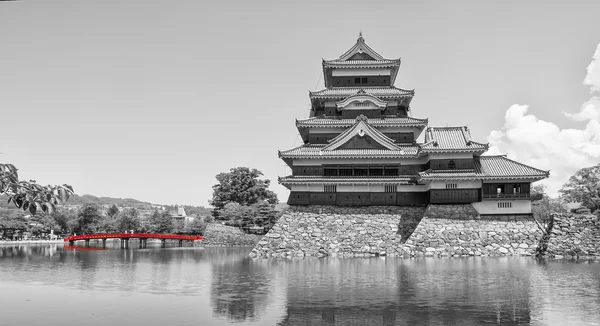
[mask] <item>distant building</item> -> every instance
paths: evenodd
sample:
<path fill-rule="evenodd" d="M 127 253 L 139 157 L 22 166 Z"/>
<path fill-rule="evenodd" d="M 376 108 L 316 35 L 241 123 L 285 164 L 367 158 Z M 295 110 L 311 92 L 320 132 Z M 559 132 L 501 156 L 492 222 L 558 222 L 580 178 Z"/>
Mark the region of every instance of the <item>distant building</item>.
<path fill-rule="evenodd" d="M 416 206 L 432 204 L 471 204 L 482 215 L 531 214 L 531 183 L 549 177 L 549 172 L 534 168 L 502 156 L 483 156 L 489 145 L 472 140 L 467 126 L 433 127 L 428 125 L 428 120 L 412 117 L 410 104 L 415 90 L 405 90 L 393 86 L 402 60 L 385 58 L 368 46 L 361 34 L 355 44 L 337 59 L 322 61 L 325 89 L 309 93 L 311 106 L 309 118 L 295 121 L 304 144 L 298 147 L 279 152 L 279 156 L 292 170 L 292 175 L 279 178 L 279 182 L 292 191 L 287 202 L 291 205 L 323 205 L 356 206 L 381 205 Z M 416 141 L 424 133 L 424 142 Z"/>

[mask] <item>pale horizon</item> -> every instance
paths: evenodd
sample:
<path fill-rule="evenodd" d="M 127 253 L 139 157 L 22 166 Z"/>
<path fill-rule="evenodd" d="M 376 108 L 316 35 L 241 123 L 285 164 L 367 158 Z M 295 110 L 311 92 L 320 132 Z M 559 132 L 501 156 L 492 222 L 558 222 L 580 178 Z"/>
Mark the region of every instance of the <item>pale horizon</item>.
<path fill-rule="evenodd" d="M 429 126 L 469 126 L 473 140 L 490 144 L 489 154 L 507 154 L 509 158 L 551 172 L 550 178 L 535 184 L 546 184 L 551 197 L 576 170 L 600 163 L 600 22 L 600 3 L 591 0 L 571 3 L 541 1 L 489 3 L 475 1 L 399 3 L 326 2 L 308 1 L 290 4 L 273 1 L 203 3 L 195 1 L 168 2 L 162 1 L 77 2 L 73 1 L 0 1 L 0 44 L 4 44 L 0 62 L 0 113 L 3 118 L 0 162 L 15 164 L 23 180 L 33 179 L 42 184 L 70 184 L 78 195 L 90 194 L 99 197 L 131 198 L 155 204 L 209 206 L 216 175 L 242 165 L 262 171 L 283 203 L 290 192 L 276 181 L 291 172 L 276 153 L 302 144 L 294 120 L 309 117 L 308 92 L 323 88 L 321 60 L 338 57 L 355 43 L 360 31 L 369 46 L 387 58 L 403 58 L 395 86 L 416 91 L 410 108 L 413 117 L 429 118 Z"/>

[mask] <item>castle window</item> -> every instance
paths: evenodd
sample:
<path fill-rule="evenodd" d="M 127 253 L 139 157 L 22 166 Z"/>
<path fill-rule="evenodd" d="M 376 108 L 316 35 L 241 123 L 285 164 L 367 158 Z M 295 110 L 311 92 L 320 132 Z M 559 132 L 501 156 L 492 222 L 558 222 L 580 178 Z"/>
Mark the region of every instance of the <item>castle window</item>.
<path fill-rule="evenodd" d="M 354 81 L 355 84 L 360 84 L 361 81 L 360 78 L 355 78 Z"/>
<path fill-rule="evenodd" d="M 368 78 L 364 77 L 362 79 L 362 84 L 368 84 Z"/>
<path fill-rule="evenodd" d="M 385 185 L 385 192 L 388 193 L 393 193 L 397 192 L 397 185 Z"/>
<path fill-rule="evenodd" d="M 337 176 L 337 168 L 326 168 L 328 167 L 324 168 L 324 176 Z"/>
<path fill-rule="evenodd" d="M 351 176 L 353 175 L 353 171 L 352 168 L 341 168 L 340 166 L 339 172 L 339 176 Z"/>
<path fill-rule="evenodd" d="M 337 192 L 337 185 L 324 185 L 324 192 Z"/>
<path fill-rule="evenodd" d="M 454 160 L 450 160 L 448 163 L 448 169 L 454 169 L 456 168 L 456 164 Z"/>
<path fill-rule="evenodd" d="M 513 188 L 513 194 L 520 194 L 521 192 L 521 186 L 519 185 L 514 185 Z"/>
<path fill-rule="evenodd" d="M 357 166 L 354 170 L 354 175 L 357 176 L 368 176 L 368 168 L 358 167 Z"/>
<path fill-rule="evenodd" d="M 510 208 L 512 207 L 512 203 L 510 202 L 499 202 L 497 204 L 499 209 L 500 208 Z"/>
<path fill-rule="evenodd" d="M 384 171 L 384 175 L 387 176 L 397 176 L 398 174 L 398 168 L 396 167 L 385 167 Z"/>
<path fill-rule="evenodd" d="M 457 189 L 457 184 L 455 183 L 451 184 L 446 184 L 445 187 L 446 185 L 446 189 Z"/>

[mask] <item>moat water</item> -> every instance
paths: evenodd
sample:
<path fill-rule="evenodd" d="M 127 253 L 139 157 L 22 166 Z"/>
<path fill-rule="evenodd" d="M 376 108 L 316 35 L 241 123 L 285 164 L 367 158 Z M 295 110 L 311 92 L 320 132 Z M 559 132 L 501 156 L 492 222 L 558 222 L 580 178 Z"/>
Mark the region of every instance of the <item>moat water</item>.
<path fill-rule="evenodd" d="M 389 258 L 353 259 L 309 258 L 289 260 L 255 260 L 247 257 L 251 248 L 214 248 L 174 247 L 160 248 L 159 244 L 151 244 L 145 249 L 122 249 L 110 246 L 105 250 L 71 250 L 61 244 L 41 245 L 0 245 L 0 325 L 230 325 L 519 325 L 600 325 L 600 263 L 551 261 L 541 262 L 531 258 L 397 259 Z"/>

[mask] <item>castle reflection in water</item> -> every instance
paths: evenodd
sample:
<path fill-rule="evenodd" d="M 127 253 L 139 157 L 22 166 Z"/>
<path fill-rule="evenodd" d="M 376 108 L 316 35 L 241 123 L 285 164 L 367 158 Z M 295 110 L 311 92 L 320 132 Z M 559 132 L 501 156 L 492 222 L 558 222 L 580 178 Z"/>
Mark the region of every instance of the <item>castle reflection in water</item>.
<path fill-rule="evenodd" d="M 183 317 L 200 322 L 209 319 L 215 324 L 231 323 L 293 325 L 419 325 L 546 324 L 592 325 L 600 320 L 600 267 L 599 263 L 542 262 L 529 258 L 402 259 L 383 258 L 359 259 L 310 258 L 286 260 L 248 258 L 249 248 L 173 248 L 125 249 L 112 248 L 102 251 L 77 251 L 55 244 L 38 246 L 24 245 L 0 246 L 0 281 L 16 284 L 45 284 L 59 286 L 61 292 L 71 289 L 79 292 L 114 293 L 115 297 L 124 295 L 183 298 L 179 302 L 179 313 L 190 314 Z M 173 308 L 166 305 L 164 313 L 168 314 Z M 148 306 L 147 302 L 140 302 L 140 307 Z M 128 313 L 128 309 L 114 314 Z"/>

